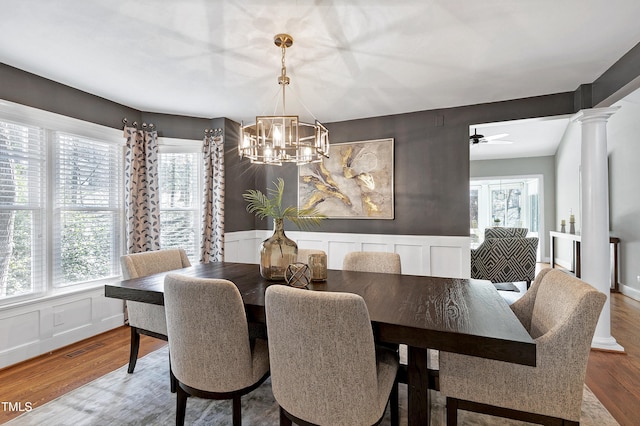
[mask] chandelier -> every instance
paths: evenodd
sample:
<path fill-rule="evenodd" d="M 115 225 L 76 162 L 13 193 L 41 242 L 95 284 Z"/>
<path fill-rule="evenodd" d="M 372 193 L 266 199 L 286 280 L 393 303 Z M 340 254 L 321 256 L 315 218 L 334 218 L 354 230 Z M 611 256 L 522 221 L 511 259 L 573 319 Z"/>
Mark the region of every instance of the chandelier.
<path fill-rule="evenodd" d="M 241 158 L 249 158 L 251 163 L 280 165 L 284 162 L 293 162 L 299 165 L 318 162 L 324 157 L 328 158 L 329 150 L 328 130 L 316 119 L 314 124 L 300 122 L 298 115 L 287 115 L 285 111 L 286 106 L 285 89 L 290 82 L 290 78 L 286 75 L 285 57 L 286 49 L 293 44 L 293 38 L 287 34 L 279 34 L 274 37 L 274 44 L 282 49 L 281 74 L 278 79 L 282 94 L 282 115 L 266 116 L 256 116 L 256 123 L 244 126 L 241 122 L 238 150 Z"/>

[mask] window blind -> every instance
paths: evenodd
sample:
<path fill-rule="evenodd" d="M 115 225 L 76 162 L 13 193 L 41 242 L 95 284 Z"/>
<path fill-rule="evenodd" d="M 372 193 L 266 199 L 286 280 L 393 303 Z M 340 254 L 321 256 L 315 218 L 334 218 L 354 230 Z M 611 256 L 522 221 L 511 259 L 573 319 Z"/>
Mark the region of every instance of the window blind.
<path fill-rule="evenodd" d="M 171 248 L 184 248 L 189 258 L 194 260 L 199 258 L 201 207 L 201 200 L 202 192 L 200 184 L 201 154 L 196 152 L 161 152 L 159 156 L 159 181 L 160 197 L 161 245 L 162 249 Z"/>
<path fill-rule="evenodd" d="M 0 299 L 38 293 L 44 290 L 44 257 L 46 241 L 44 237 L 45 205 L 44 187 L 45 179 L 45 155 L 44 132 L 39 128 L 7 121 L 0 121 Z"/>
<path fill-rule="evenodd" d="M 120 223 L 121 205 L 121 148 L 116 144 L 77 136 L 59 132 L 54 132 L 55 167 L 53 245 L 53 284 L 57 287 L 106 278 L 119 275 Z"/>

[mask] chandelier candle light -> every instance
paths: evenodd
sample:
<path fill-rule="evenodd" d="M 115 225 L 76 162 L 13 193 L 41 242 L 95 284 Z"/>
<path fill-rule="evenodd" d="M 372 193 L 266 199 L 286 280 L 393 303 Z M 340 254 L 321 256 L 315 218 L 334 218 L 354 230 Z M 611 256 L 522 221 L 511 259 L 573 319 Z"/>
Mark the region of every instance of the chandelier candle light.
<path fill-rule="evenodd" d="M 285 87 L 291 82 L 286 73 L 285 58 L 286 49 L 293 45 L 293 38 L 287 34 L 279 34 L 274 37 L 274 44 L 282 49 L 282 63 L 281 74 L 278 79 L 282 92 L 282 115 L 272 116 L 256 116 L 256 123 L 244 126 L 240 125 L 240 138 L 238 149 L 241 158 L 249 158 L 251 163 L 280 165 L 284 162 L 293 162 L 300 165 L 322 161 L 322 157 L 328 157 L 329 151 L 329 145 L 328 130 L 316 119 L 314 124 L 300 122 L 298 115 L 286 115 Z"/>

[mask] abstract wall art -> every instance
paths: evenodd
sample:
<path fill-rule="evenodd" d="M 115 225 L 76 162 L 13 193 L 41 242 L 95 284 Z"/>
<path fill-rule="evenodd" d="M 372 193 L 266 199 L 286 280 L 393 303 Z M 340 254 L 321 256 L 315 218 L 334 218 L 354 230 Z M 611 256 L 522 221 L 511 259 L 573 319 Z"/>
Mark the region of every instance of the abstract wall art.
<path fill-rule="evenodd" d="M 394 219 L 394 138 L 331 144 L 330 158 L 326 158 L 320 163 L 307 164 L 299 167 L 298 192 L 298 204 L 300 208 L 314 207 L 329 218 L 370 219 Z"/>

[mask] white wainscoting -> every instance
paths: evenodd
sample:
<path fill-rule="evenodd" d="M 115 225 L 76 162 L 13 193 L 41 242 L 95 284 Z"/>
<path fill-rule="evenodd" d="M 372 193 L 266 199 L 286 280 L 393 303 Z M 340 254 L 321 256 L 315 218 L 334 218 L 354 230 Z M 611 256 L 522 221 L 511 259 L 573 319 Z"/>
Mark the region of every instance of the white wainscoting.
<path fill-rule="evenodd" d="M 105 298 L 104 287 L 100 286 L 70 294 L 50 296 L 0 308 L 0 368 L 20 362 L 51 351 L 122 325 L 124 323 L 123 304 L 121 300 Z"/>
<path fill-rule="evenodd" d="M 0 307 L 0 368 L 26 360 L 122 325 L 124 321 L 122 300 L 104 298 L 103 286 L 67 294 L 50 296 L 9 306 Z M 329 269 L 341 269 L 343 256 L 349 251 L 380 251 L 400 253 L 403 274 L 464 278 L 470 277 L 470 239 L 466 237 L 353 234 L 287 231 L 287 235 L 302 248 L 319 249 L 326 251 Z M 260 242 L 271 235 L 273 231 L 261 230 L 225 233 L 225 260 L 230 262 L 259 263 L 258 253 Z"/>
<path fill-rule="evenodd" d="M 354 234 L 315 232 L 287 231 L 286 235 L 298 244 L 299 248 L 324 250 L 327 254 L 329 269 L 342 269 L 342 261 L 346 253 L 353 251 L 372 251 L 395 252 L 401 255 L 402 270 L 404 274 L 462 278 L 470 278 L 470 238 L 453 236 L 428 236 L 369 234 Z M 230 262 L 259 263 L 258 251 L 260 242 L 271 235 L 273 231 L 258 230 L 229 233 L 225 234 L 225 260 Z"/>

